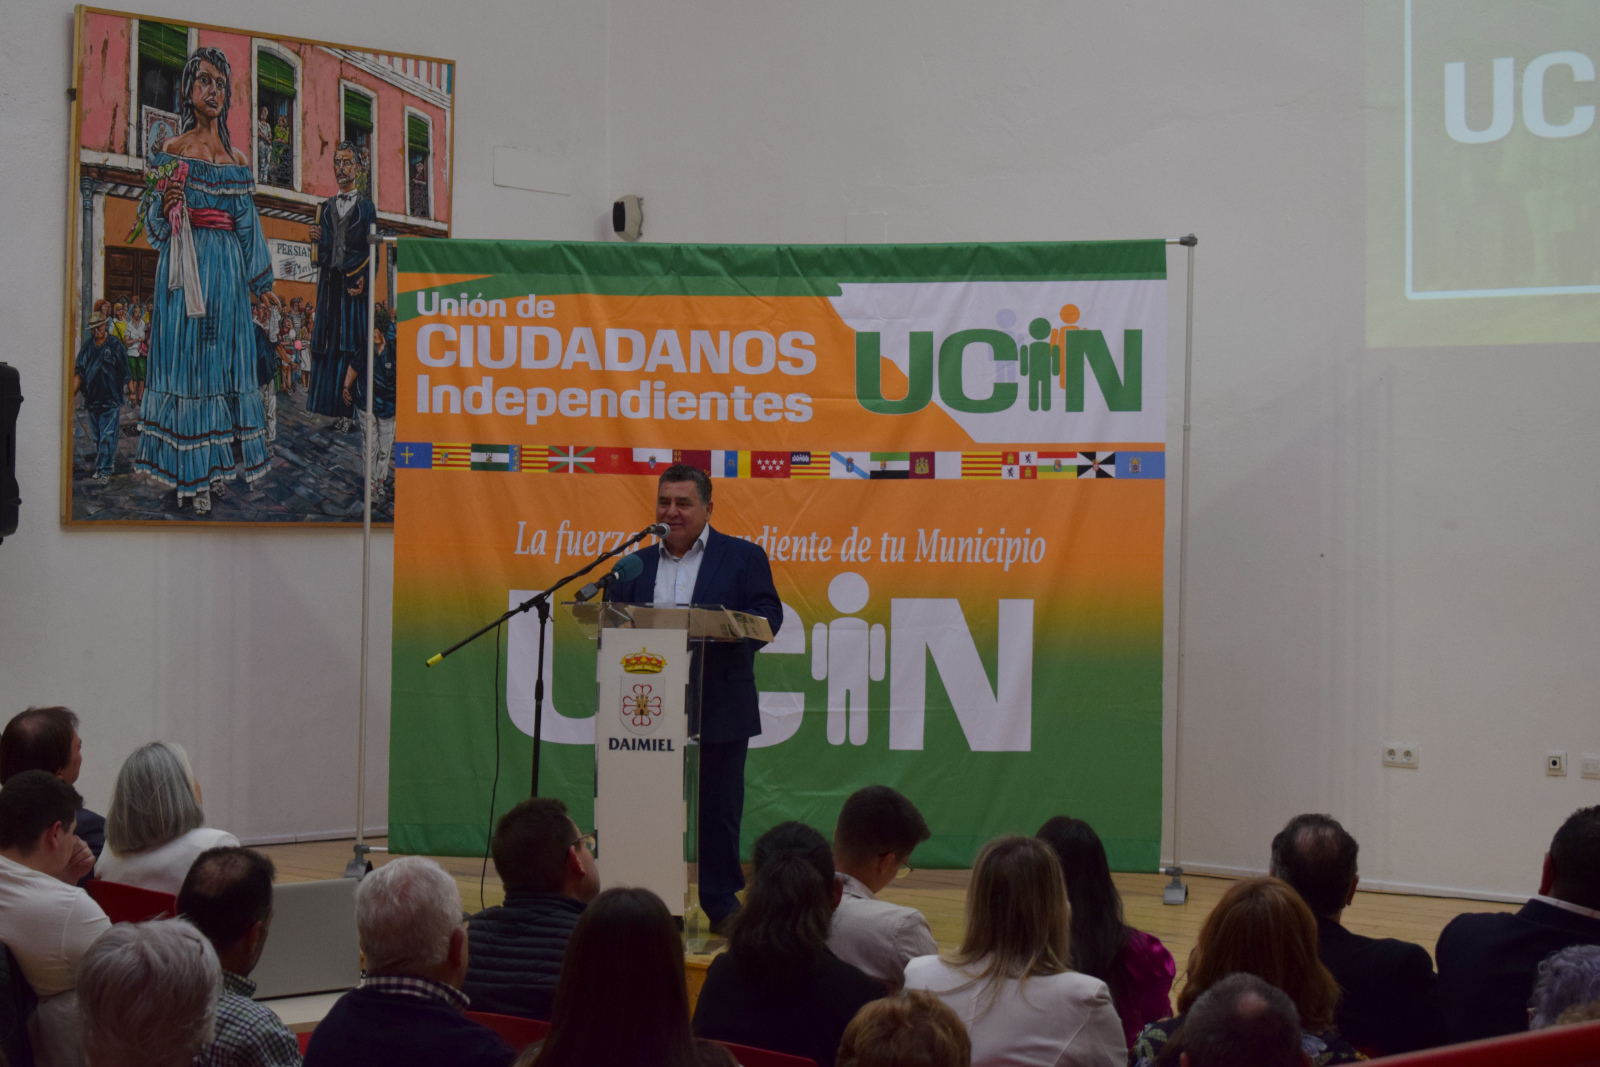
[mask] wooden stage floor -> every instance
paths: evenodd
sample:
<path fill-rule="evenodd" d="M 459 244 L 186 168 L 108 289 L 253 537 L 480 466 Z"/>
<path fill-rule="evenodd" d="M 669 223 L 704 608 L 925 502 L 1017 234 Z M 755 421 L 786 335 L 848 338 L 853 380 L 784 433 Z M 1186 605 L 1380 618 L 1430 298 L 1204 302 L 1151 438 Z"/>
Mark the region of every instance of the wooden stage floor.
<path fill-rule="evenodd" d="M 1232 879 L 1189 875 L 1190 897 L 1185 905 L 1170 906 L 1162 904 L 1162 889 L 1168 880 L 1163 875 L 1119 873 L 1113 877 L 1123 898 L 1127 922 L 1162 939 L 1177 961 L 1179 976 L 1173 995 L 1181 988 L 1183 967 L 1203 921 Z M 1433 953 L 1438 935 L 1451 919 L 1464 911 L 1516 911 L 1516 905 L 1451 898 L 1360 892 L 1344 916 L 1345 926 L 1360 934 L 1413 941 Z M 965 926 L 963 911 L 970 870 L 915 870 L 905 878 L 894 881 L 880 896 L 884 899 L 917 908 L 926 915 L 940 948 L 952 948 L 960 942 Z M 351 855 L 352 840 L 261 846 L 277 866 L 280 882 L 338 878 Z M 463 906 L 469 911 L 480 910 L 480 858 L 436 857 L 460 885 Z M 490 862 L 482 890 L 482 902 L 490 907 L 503 901 L 503 890 Z M 372 854 L 375 865 L 387 861 L 385 854 Z M 714 942 L 706 947 L 715 952 L 721 943 Z M 383 844 L 383 839 L 372 839 L 371 844 Z"/>

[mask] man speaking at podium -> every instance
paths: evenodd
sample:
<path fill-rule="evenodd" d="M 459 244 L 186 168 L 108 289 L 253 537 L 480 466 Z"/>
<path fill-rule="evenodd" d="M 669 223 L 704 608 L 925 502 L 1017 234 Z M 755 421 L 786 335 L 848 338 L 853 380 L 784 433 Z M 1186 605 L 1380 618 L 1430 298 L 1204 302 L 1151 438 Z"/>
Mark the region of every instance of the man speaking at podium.
<path fill-rule="evenodd" d="M 619 602 L 670 605 L 711 604 L 766 617 L 775 635 L 782 622 L 782 610 L 765 551 L 758 545 L 714 531 L 708 523 L 713 510 L 711 480 L 703 470 L 681 463 L 667 468 L 659 478 L 655 520 L 670 529 L 662 542 L 637 553 L 644 568 L 636 577 L 613 585 L 607 598 Z M 745 885 L 738 857 L 744 792 L 744 770 L 749 739 L 761 731 L 753 663 L 762 642 L 747 639 L 740 642 L 706 642 L 699 722 L 691 715 L 688 732 L 699 737 L 700 777 L 698 835 L 699 899 L 717 934 L 739 906 L 735 894 Z"/>

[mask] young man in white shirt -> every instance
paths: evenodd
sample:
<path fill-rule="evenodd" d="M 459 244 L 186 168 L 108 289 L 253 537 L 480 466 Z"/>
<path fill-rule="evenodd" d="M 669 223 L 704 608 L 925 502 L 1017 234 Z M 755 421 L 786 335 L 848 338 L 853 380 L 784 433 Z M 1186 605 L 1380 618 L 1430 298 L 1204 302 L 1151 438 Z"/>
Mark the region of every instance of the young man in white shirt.
<path fill-rule="evenodd" d="M 917 910 L 876 899 L 876 894 L 889 884 L 906 864 L 916 846 L 932 836 L 925 820 L 909 799 L 887 786 L 875 785 L 858 790 L 847 799 L 837 822 L 833 843 L 834 865 L 844 892 L 832 921 L 828 947 L 836 956 L 883 982 L 892 991 L 903 987 L 905 963 L 914 957 L 937 954 L 938 948 L 925 917 Z"/>
<path fill-rule="evenodd" d="M 43 1067 L 81 1063 L 75 990 L 77 963 L 95 940 L 112 926 L 100 907 L 74 884 L 93 868 L 94 855 L 75 834 L 76 816 L 81 798 L 68 783 L 44 770 L 26 770 L 9 779 L 0 791 L 0 940 L 11 950 L 40 1003 L 30 1023 L 36 1061 Z"/>

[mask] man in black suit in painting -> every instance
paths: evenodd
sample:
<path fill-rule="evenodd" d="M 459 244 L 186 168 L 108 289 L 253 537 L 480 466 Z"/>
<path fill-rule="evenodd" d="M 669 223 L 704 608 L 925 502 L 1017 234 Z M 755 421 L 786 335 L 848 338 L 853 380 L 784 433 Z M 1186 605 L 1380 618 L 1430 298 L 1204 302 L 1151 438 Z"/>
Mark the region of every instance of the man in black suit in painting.
<path fill-rule="evenodd" d="M 1387 1055 L 1443 1045 L 1446 1039 L 1440 1009 L 1435 994 L 1436 979 L 1431 958 L 1423 947 L 1402 940 L 1370 938 L 1347 930 L 1339 920 L 1358 888 L 1357 842 L 1336 820 L 1324 814 L 1306 814 L 1295 817 L 1272 841 L 1271 874 L 1291 884 L 1317 916 L 1319 956 L 1344 992 L 1335 1019 L 1340 1033 L 1355 1046 Z"/>
<path fill-rule="evenodd" d="M 655 522 L 667 524 L 669 532 L 659 544 L 640 550 L 641 574 L 612 586 L 607 598 L 616 602 L 715 605 L 766 617 L 775 635 L 784 617 L 766 553 L 759 545 L 711 529 L 712 484 L 705 471 L 680 463 L 666 468 L 658 482 Z M 753 659 L 762 642 L 745 640 L 736 643 L 714 642 L 706 645 L 698 722 L 691 712 L 689 732 L 699 738 L 700 776 L 698 833 L 699 897 L 716 933 L 738 908 L 736 893 L 745 885 L 739 861 L 739 834 L 744 798 L 744 766 L 750 738 L 762 732 Z"/>
<path fill-rule="evenodd" d="M 1539 964 L 1554 951 L 1574 945 L 1600 945 L 1600 806 L 1578 809 L 1558 830 L 1545 857 L 1539 893 L 1516 912 L 1471 913 L 1458 916 L 1442 931 L 1436 949 L 1439 965 L 1439 994 L 1451 1043 L 1525 1031 L 1529 1024 L 1528 1007 Z"/>

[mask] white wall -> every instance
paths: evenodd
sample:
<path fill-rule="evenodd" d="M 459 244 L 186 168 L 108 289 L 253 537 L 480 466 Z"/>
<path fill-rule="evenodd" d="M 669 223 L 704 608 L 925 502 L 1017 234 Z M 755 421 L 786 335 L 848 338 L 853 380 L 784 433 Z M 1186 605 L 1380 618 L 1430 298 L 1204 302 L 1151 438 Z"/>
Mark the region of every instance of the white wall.
<path fill-rule="evenodd" d="M 1577 751 L 1600 749 L 1597 685 L 1593 467 L 1600 445 L 1583 421 L 1600 380 L 1591 347 L 1366 350 L 1363 346 L 1364 154 L 1362 5 L 1282 0 L 1219 4 L 914 2 L 766 4 L 613 0 L 609 118 L 611 191 L 644 195 L 648 241 L 966 241 L 1119 238 L 1197 234 L 1191 565 L 1179 858 L 1195 868 L 1263 869 L 1271 835 L 1297 811 L 1331 811 L 1360 839 L 1366 881 L 1491 894 L 1532 893 L 1550 833 L 1575 806 L 1600 803 L 1600 783 L 1576 777 Z M 1420 771 L 1383 770 L 1377 751 L 1385 739 L 1420 745 Z M 1544 778 L 1541 757 L 1548 746 L 1571 750 L 1572 777 Z M 1168 488 L 1176 559 L 1177 479 Z M 1181 314 L 1173 314 L 1173 355 L 1181 356 Z M 1180 300 L 1183 255 L 1170 256 Z"/>
<path fill-rule="evenodd" d="M 644 195 L 648 241 L 1029 240 L 1198 235 L 1190 595 L 1179 857 L 1193 867 L 1262 868 L 1270 835 L 1295 811 L 1330 810 L 1361 839 L 1368 882 L 1512 895 L 1536 889 L 1539 857 L 1554 827 L 1574 806 L 1600 802 L 1600 782 L 1542 777 L 1544 749 L 1600 750 L 1597 681 L 1596 438 L 1584 423 L 1600 374 L 1586 346 L 1369 351 L 1363 347 L 1363 50 L 1361 5 L 1255 0 L 1225 4 L 872 2 L 665 2 L 205 4 L 208 21 L 442 54 L 459 58 L 455 200 L 458 236 L 594 238 L 613 194 Z M 0 231 L 8 236 L 0 309 L 6 359 L 24 370 L 23 530 L 0 547 L 0 689 L 10 703 L 65 701 L 88 718 L 87 796 L 103 806 L 116 759 L 136 742 L 168 735 L 194 748 L 215 821 L 248 835 L 309 833 L 351 826 L 359 542 L 347 533 L 64 532 L 57 524 L 61 283 L 70 6 L 20 4 L 0 45 Z M 571 181 L 569 198 L 492 187 L 493 146 L 528 148 Z M 1420 771 L 1382 770 L 1377 747 L 1390 738 L 1420 745 Z M 382 813 L 384 736 L 373 733 L 372 810 Z M 149 0 L 147 12 L 194 18 L 194 4 Z M 387 667 L 383 625 L 373 635 L 380 704 Z"/>
<path fill-rule="evenodd" d="M 72 5 L 54 0 L 10 5 L 0 61 L 0 227 L 6 247 L 0 293 L 1 359 L 21 370 L 25 398 L 19 421 L 22 522 L 17 534 L 0 545 L 0 716 L 37 703 L 64 703 L 84 718 L 85 765 L 79 785 L 91 806 L 104 811 L 117 766 L 131 748 L 158 737 L 182 742 L 194 758 L 211 822 L 254 840 L 353 832 L 361 586 L 360 531 L 68 530 L 58 525 L 62 370 L 61 308 L 65 237 Z M 359 4 L 146 1 L 133 6 L 144 14 L 456 58 L 455 235 L 464 237 L 593 238 L 608 202 L 598 180 L 603 168 L 603 6 L 581 4 L 373 2 Z M 375 536 L 367 825 L 375 830 L 386 823 L 391 538 Z M 553 196 L 492 186 L 492 156 L 496 145 L 540 150 L 544 165 L 568 175 L 573 196 Z"/>

